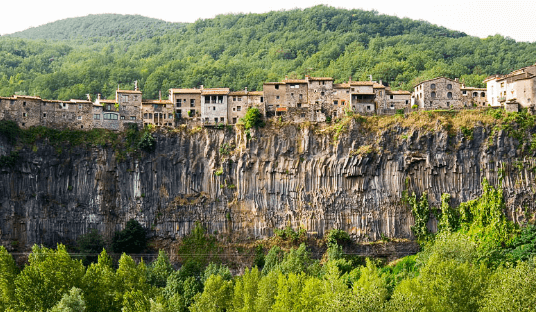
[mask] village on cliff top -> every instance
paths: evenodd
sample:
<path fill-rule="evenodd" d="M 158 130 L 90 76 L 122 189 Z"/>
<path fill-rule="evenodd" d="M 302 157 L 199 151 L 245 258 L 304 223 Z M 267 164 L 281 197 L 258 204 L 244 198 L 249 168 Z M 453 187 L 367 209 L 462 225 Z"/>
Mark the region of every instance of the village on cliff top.
<path fill-rule="evenodd" d="M 419 110 L 452 109 L 468 109 L 482 107 L 502 107 L 508 111 L 517 111 L 521 108 L 534 108 L 536 104 L 536 64 L 513 71 L 506 75 L 494 75 L 486 79 L 487 88 L 468 87 L 457 79 L 439 77 L 424 81 L 415 86 L 413 94 L 407 91 L 395 91 L 381 81 L 354 81 L 350 78 L 346 83 L 335 84 L 332 77 L 305 77 L 305 79 L 290 79 L 286 77 L 282 82 L 267 82 L 263 84 L 263 91 L 232 91 L 228 88 L 212 88 L 170 89 L 168 100 L 145 100 L 136 83 L 134 90 L 116 90 L 115 99 L 103 99 L 99 96 L 93 102 L 88 94 L 88 100 L 75 100 L 63 101 L 42 99 L 36 96 L 16 95 L 9 97 L 0 97 L 0 120 L 13 120 L 22 128 L 40 126 L 80 129 L 102 128 L 113 130 L 122 130 L 133 123 L 139 126 L 175 127 L 185 123 L 212 126 L 224 124 L 235 124 L 245 115 L 248 108 L 255 107 L 266 117 L 279 116 L 293 122 L 322 122 L 341 117 L 348 111 L 364 115 L 390 115 L 400 112 L 409 112 Z"/>

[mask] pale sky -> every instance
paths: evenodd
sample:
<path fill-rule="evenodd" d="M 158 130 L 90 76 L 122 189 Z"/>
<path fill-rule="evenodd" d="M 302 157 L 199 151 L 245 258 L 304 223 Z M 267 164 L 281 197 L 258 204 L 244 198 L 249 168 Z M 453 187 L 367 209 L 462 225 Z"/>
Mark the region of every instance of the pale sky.
<path fill-rule="evenodd" d="M 286 10 L 296 8 L 305 8 L 320 4 L 325 4 L 335 7 L 353 9 L 375 10 L 382 14 L 393 15 L 419 20 L 425 20 L 435 24 L 483 38 L 497 34 L 510 37 L 518 41 L 536 42 L 536 1 L 518 0 L 462 1 L 458 0 L 438 1 L 424 1 L 386 0 L 382 1 L 316 0 L 276 0 L 260 1 L 256 0 L 244 1 L 211 1 L 133 0 L 129 1 L 119 0 L 92 0 L 84 1 L 62 0 L 0 0 L 0 34 L 7 34 L 66 18 L 103 13 L 136 14 L 172 22 L 193 22 L 198 19 L 211 18 L 218 14 L 235 13 L 260 13 L 276 10 Z"/>

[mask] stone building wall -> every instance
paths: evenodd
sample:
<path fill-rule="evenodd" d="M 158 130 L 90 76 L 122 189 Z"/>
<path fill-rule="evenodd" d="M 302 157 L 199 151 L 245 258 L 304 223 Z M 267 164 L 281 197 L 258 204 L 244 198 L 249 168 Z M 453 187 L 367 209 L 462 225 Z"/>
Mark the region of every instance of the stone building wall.
<path fill-rule="evenodd" d="M 452 109 L 450 108 L 460 109 L 464 107 L 460 83 L 457 81 L 442 77 L 432 79 L 422 82 L 415 87 L 416 101 L 420 108 L 425 109 Z"/>
<path fill-rule="evenodd" d="M 201 89 L 170 89 L 170 96 L 169 98 L 175 108 L 176 117 L 179 119 L 201 118 Z M 188 113 L 190 110 L 190 116 Z"/>
<path fill-rule="evenodd" d="M 204 123 L 209 124 L 228 123 L 228 100 L 229 88 L 215 88 L 213 89 L 203 89 L 201 95 L 201 115 Z"/>
<path fill-rule="evenodd" d="M 264 99 L 266 103 L 266 116 L 275 116 L 276 108 L 281 107 L 286 107 L 286 88 L 285 83 L 281 82 L 269 82 L 263 84 Z"/>

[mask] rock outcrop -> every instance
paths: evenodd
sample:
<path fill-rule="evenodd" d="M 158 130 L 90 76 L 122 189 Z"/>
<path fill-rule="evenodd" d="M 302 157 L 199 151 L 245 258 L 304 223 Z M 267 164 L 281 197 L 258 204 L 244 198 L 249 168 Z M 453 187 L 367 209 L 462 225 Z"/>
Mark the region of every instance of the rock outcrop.
<path fill-rule="evenodd" d="M 136 157 L 118 158 L 112 147 L 65 146 L 61 152 L 44 142 L 19 149 L 19 160 L 15 166 L 0 168 L 0 245 L 26 247 L 36 243 L 54 246 L 55 242 L 70 242 L 93 227 L 108 235 L 122 228 L 130 218 L 135 218 L 158 239 L 176 239 L 190 232 L 196 221 L 202 222 L 209 232 L 233 233 L 247 239 L 271 236 L 274 229 L 288 226 L 306 228 L 309 234 L 323 236 L 329 229 L 338 228 L 348 231 L 359 241 L 375 241 L 382 236 L 411 239 L 412 214 L 400 200 L 404 190 L 420 194 L 427 191 L 431 205 L 439 205 L 441 193 L 450 193 L 452 206 L 481 195 L 481 182 L 485 177 L 493 185 L 497 185 L 501 176 L 511 219 L 521 222 L 534 208 L 534 159 L 520 159 L 517 141 L 502 132 L 492 135 L 486 126 L 476 127 L 469 139 L 460 132 L 454 137 L 443 131 L 412 130 L 395 126 L 377 133 L 366 131 L 355 121 L 336 141 L 331 134 L 315 130 L 313 126 L 274 126 L 252 131 L 250 140 L 239 130 L 220 129 L 159 133 L 154 133 L 157 143 L 155 152 Z M 15 148 L 3 140 L 0 152 L 3 156 Z"/>

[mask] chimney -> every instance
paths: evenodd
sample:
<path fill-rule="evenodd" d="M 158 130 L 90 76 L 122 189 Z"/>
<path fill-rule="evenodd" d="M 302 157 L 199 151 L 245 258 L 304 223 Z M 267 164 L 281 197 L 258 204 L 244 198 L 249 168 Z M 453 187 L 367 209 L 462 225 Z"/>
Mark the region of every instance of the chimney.
<path fill-rule="evenodd" d="M 245 93 L 248 94 L 248 89 L 249 88 L 245 87 Z"/>
<path fill-rule="evenodd" d="M 379 81 L 380 86 L 381 85 L 383 85 L 383 83 L 381 79 Z"/>
<path fill-rule="evenodd" d="M 135 85 L 135 91 L 138 91 L 138 82 L 136 79 L 134 83 Z"/>
<path fill-rule="evenodd" d="M 372 83 L 372 75 L 369 75 L 369 79 Z"/>
<path fill-rule="evenodd" d="M 352 76 L 350 76 L 349 79 L 349 84 L 352 80 Z"/>
<path fill-rule="evenodd" d="M 160 89 L 159 91 L 159 101 L 163 100 L 162 99 L 162 93 Z"/>
<path fill-rule="evenodd" d="M 99 94 L 101 93 L 97 94 L 97 101 L 100 101 L 101 99 L 101 94 Z"/>
<path fill-rule="evenodd" d="M 200 89 L 203 90 L 204 89 L 204 85 L 200 85 Z"/>
<path fill-rule="evenodd" d="M 459 82 L 459 78 L 455 78 L 455 80 L 454 78 L 455 82 Z"/>
<path fill-rule="evenodd" d="M 91 101 L 91 97 L 90 94 L 86 94 L 88 101 Z"/>
<path fill-rule="evenodd" d="M 288 75 L 285 75 L 285 80 L 288 80 Z"/>

